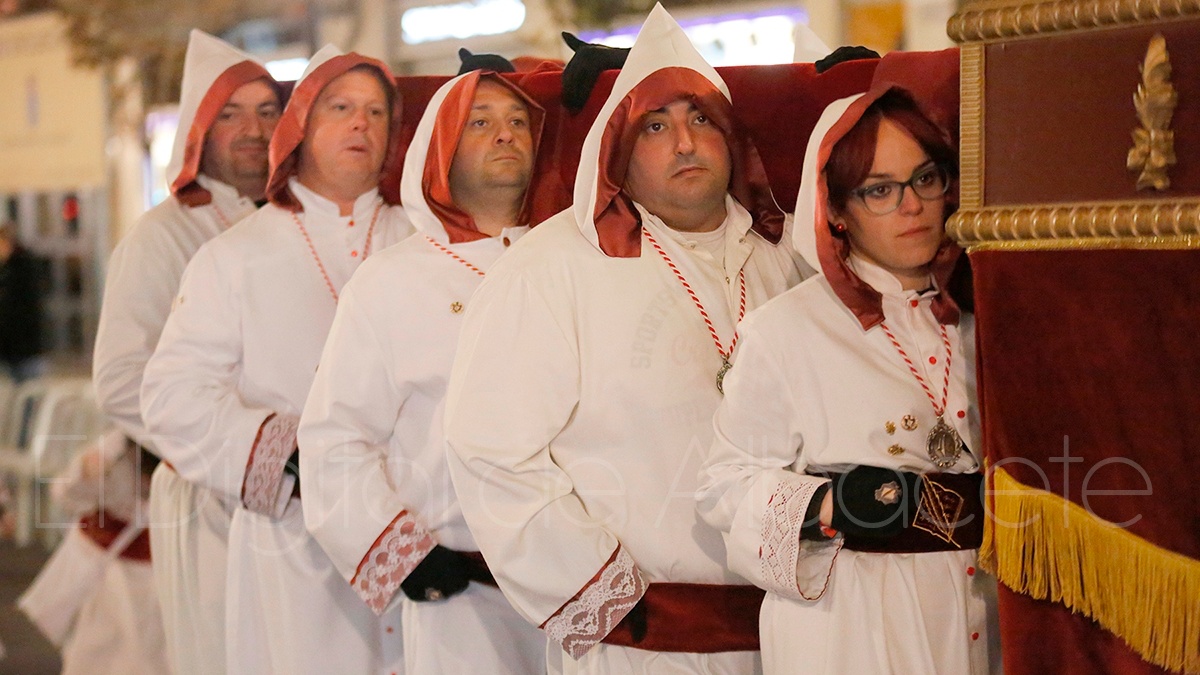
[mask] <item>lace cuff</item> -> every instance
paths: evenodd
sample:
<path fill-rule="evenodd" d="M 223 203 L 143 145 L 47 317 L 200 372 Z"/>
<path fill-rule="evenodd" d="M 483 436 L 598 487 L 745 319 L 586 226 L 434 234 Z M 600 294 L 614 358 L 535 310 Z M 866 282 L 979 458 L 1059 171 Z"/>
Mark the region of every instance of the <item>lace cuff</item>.
<path fill-rule="evenodd" d="M 832 570 L 832 559 L 824 581 L 824 586 L 813 596 L 806 594 L 806 590 L 811 593 L 813 589 L 802 589 L 798 579 L 798 566 L 801 561 L 801 529 L 811 501 L 821 486 L 830 483 L 828 479 L 797 475 L 798 480 L 781 480 L 768 501 L 762 519 L 759 555 L 760 573 L 766 590 L 789 598 L 811 600 L 819 599 L 823 594 Z M 815 548 L 810 541 L 805 548 L 805 553 Z"/>
<path fill-rule="evenodd" d="M 242 503 L 249 510 L 275 518 L 281 517 L 290 498 L 291 481 L 285 481 L 284 466 L 296 447 L 296 433 L 299 421 L 296 417 L 276 414 L 272 414 L 263 421 L 251 450 L 247 464 L 241 492 Z M 289 488 L 286 494 L 282 493 L 281 488 L 286 482 Z"/>
<path fill-rule="evenodd" d="M 382 615 L 404 580 L 435 546 L 436 542 L 428 531 L 416 521 L 415 517 L 406 510 L 400 512 L 376 540 L 360 562 L 350 582 L 356 593 L 378 615 Z"/>
<path fill-rule="evenodd" d="M 581 590 L 542 624 L 541 628 L 545 630 L 549 639 L 559 643 L 565 652 L 577 660 L 605 637 L 633 608 L 646 592 L 647 583 L 633 559 L 619 544 L 607 562 Z"/>

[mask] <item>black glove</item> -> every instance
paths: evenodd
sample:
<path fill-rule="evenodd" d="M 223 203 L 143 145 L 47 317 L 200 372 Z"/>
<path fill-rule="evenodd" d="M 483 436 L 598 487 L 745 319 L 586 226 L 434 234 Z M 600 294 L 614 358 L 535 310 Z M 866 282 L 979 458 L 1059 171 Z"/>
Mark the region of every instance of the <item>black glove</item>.
<path fill-rule="evenodd" d="M 840 63 L 849 61 L 871 59 L 879 59 L 880 55 L 873 50 L 863 46 L 841 46 L 825 57 L 815 62 L 814 65 L 818 74 L 823 73 L 834 66 Z"/>
<path fill-rule="evenodd" d="M 859 466 L 846 473 L 833 478 L 833 507 L 832 528 L 850 537 L 882 539 L 896 535 L 913 522 L 917 511 L 920 476 L 914 473 L 869 466 Z"/>
<path fill-rule="evenodd" d="M 293 475 L 294 481 L 291 493 L 291 497 L 300 497 L 300 483 L 299 460 L 299 450 L 297 447 L 286 461 L 283 470 L 285 475 Z"/>
<path fill-rule="evenodd" d="M 571 33 L 563 31 L 562 36 L 567 45 L 573 50 L 574 55 L 562 71 L 562 104 L 573 113 L 579 112 L 585 105 L 600 73 L 605 70 L 622 68 L 630 50 L 626 48 L 617 48 L 583 42 Z"/>
<path fill-rule="evenodd" d="M 401 588 L 410 599 L 420 602 L 441 600 L 452 596 L 466 589 L 470 581 L 470 570 L 463 556 L 456 552 L 440 545 L 436 545 L 401 583 Z"/>
<path fill-rule="evenodd" d="M 461 61 L 461 65 L 457 75 L 461 75 L 476 70 L 485 70 L 500 73 L 511 73 L 516 71 L 512 63 L 502 56 L 495 54 L 474 54 L 465 48 L 460 48 L 458 53 Z"/>
<path fill-rule="evenodd" d="M 809 502 L 801 527 L 801 539 L 821 541 L 830 539 L 822 529 L 819 518 L 824 498 L 831 488 L 832 483 L 825 483 L 816 488 Z"/>

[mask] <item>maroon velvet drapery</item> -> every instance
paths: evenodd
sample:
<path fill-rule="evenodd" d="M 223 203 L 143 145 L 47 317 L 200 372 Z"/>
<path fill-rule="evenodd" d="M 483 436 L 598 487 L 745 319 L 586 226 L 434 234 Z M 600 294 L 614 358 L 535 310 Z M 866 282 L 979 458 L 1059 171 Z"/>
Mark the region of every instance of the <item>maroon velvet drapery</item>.
<path fill-rule="evenodd" d="M 971 254 L 975 277 L 980 399 L 985 445 L 991 467 L 1000 465 L 1022 484 L 1054 493 L 1113 523 L 1127 524 L 1127 531 L 1157 546 L 1193 558 L 1200 558 L 1200 511 L 1193 496 L 1200 463 L 1196 450 L 1200 427 L 1200 359 L 1195 358 L 1200 319 L 1200 250 L 1127 250 L 981 251 Z M 1062 605 L 1000 589 L 1004 668 L 1009 674 L 1060 673 L 1166 673 L 1145 661 L 1118 637 L 1087 617 L 1075 614 Z M 1126 602 L 1145 602 L 1132 596 Z"/>

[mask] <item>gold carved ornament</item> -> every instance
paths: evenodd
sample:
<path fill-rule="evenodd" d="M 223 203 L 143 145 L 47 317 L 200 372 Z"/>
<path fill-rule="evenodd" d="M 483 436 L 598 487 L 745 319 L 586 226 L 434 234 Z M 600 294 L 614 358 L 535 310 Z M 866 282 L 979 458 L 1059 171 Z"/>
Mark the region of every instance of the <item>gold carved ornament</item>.
<path fill-rule="evenodd" d="M 1157 33 L 1150 41 L 1144 62 L 1141 66 L 1142 80 L 1133 99 L 1138 118 L 1142 127 L 1133 130 L 1134 147 L 1129 150 L 1126 167 L 1132 172 L 1140 172 L 1135 186 L 1139 190 L 1151 187 L 1157 190 L 1166 190 L 1170 185 L 1170 179 L 1167 173 L 1168 168 L 1176 163 L 1173 132 L 1169 127 L 1178 99 L 1178 95 L 1170 80 L 1171 67 L 1164 37 Z"/>

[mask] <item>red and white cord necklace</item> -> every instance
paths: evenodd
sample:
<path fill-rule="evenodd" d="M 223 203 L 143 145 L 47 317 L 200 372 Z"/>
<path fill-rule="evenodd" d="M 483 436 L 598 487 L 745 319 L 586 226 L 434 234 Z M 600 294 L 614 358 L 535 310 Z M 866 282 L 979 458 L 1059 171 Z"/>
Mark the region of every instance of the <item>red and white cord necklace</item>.
<path fill-rule="evenodd" d="M 316 250 L 315 246 L 300 217 L 293 210 L 291 214 L 295 223 L 303 236 L 309 248 L 311 254 L 318 268 L 335 303 L 339 302 L 339 295 L 319 255 Z M 366 260 L 371 251 L 373 232 L 383 204 L 381 200 L 376 206 L 368 229 L 364 246 L 362 261 Z M 353 227 L 353 214 L 349 223 Z"/>
<path fill-rule="evenodd" d="M 730 359 L 738 341 L 739 335 L 736 329 L 728 349 L 724 348 L 715 327 L 701 301 L 679 269 L 647 228 L 643 225 L 643 232 L 652 246 L 675 275 L 696 306 L 712 338 L 722 362 L 716 376 L 716 386 L 719 392 L 723 394 L 723 381 L 731 366 Z M 738 315 L 735 326 L 744 318 L 746 302 L 746 292 L 744 268 L 739 271 L 740 298 Z"/>
<path fill-rule="evenodd" d="M 214 199 L 212 206 L 215 212 L 222 231 L 227 230 L 231 227 L 231 223 L 224 213 L 222 209 L 218 206 Z"/>
<path fill-rule="evenodd" d="M 426 240 L 437 249 L 443 252 L 472 271 L 480 277 L 485 277 L 485 272 L 473 264 L 458 255 L 432 238 L 426 235 Z"/>
<path fill-rule="evenodd" d="M 931 460 L 940 468 L 948 468 L 957 463 L 961 455 L 963 444 L 961 438 L 955 429 L 946 423 L 944 419 L 948 397 L 948 391 L 952 360 L 952 353 L 947 331 L 944 324 L 939 325 L 941 338 L 946 354 L 944 370 L 944 380 L 940 406 L 925 378 L 918 371 L 888 326 L 883 322 L 881 327 L 924 391 L 932 405 L 937 421 L 927 436 L 927 451 Z"/>

